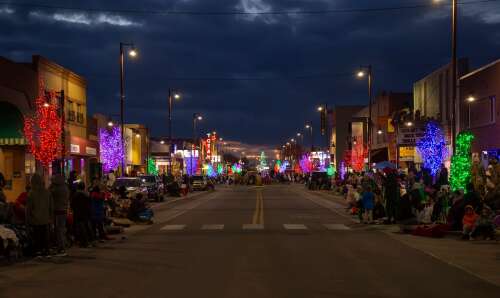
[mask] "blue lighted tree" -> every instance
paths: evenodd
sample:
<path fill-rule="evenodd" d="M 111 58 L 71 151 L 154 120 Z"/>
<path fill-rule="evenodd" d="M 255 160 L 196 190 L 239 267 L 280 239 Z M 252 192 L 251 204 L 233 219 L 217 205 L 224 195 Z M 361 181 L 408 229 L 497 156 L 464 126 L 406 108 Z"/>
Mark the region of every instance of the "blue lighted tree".
<path fill-rule="evenodd" d="M 435 121 L 431 121 L 426 124 L 425 134 L 417 143 L 417 150 L 421 157 L 422 158 L 424 167 L 430 169 L 432 176 L 436 175 L 441 166 L 441 165 L 446 158 L 448 153 L 447 149 L 444 135 L 439 125 Z"/>

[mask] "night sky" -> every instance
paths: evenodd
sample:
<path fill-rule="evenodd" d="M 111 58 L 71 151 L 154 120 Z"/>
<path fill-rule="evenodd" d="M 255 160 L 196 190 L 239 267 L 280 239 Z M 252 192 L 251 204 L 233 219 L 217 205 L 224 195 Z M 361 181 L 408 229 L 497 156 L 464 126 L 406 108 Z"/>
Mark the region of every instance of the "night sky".
<path fill-rule="evenodd" d="M 330 104 L 362 104 L 367 102 L 366 82 L 358 80 L 353 76 L 360 64 L 373 64 L 375 90 L 411 91 L 413 82 L 450 60 L 450 6 L 439 6 L 369 11 L 373 8 L 428 5 L 432 0 L 232 0 L 50 1 L 33 0 L 32 4 L 99 9 L 108 11 L 73 10 L 11 5 L 6 3 L 28 3 L 21 1 L 0 1 L 0 55 L 16 61 L 30 61 L 32 54 L 41 54 L 87 78 L 89 111 L 117 115 L 119 111 L 119 81 L 118 54 L 120 41 L 133 41 L 140 53 L 136 60 L 126 60 L 126 122 L 143 123 L 151 127 L 154 135 L 167 135 L 167 91 L 169 87 L 181 89 L 184 97 L 174 105 L 174 136 L 191 137 L 191 115 L 197 111 L 205 117 L 200 126 L 200 133 L 216 129 L 224 138 L 254 144 L 278 145 L 298 132 L 307 120 L 320 121 L 314 106 L 323 102 Z M 500 1 L 479 2 L 460 6 L 459 43 L 459 56 L 469 58 L 473 69 L 500 57 Z M 281 14 L 224 14 L 231 11 L 248 12 L 290 12 Z M 166 10 L 190 13 L 172 14 L 156 14 Z M 133 13 L 117 10 L 148 10 L 144 13 Z M 345 9 L 354 11 L 338 12 Z"/>

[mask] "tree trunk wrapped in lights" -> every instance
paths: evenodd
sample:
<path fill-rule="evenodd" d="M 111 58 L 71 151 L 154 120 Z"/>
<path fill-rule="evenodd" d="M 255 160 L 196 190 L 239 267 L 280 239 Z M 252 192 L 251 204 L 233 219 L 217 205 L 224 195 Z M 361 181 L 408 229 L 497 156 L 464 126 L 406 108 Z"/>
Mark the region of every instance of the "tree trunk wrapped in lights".
<path fill-rule="evenodd" d="M 471 178 L 472 159 L 471 156 L 471 146 L 474 136 L 471 132 L 462 132 L 457 136 L 456 143 L 456 153 L 453 155 L 451 163 L 450 184 L 453 191 L 461 189 L 466 189 L 466 185 L 470 182 Z"/>
<path fill-rule="evenodd" d="M 431 121 L 426 124 L 425 133 L 423 137 L 417 142 L 417 151 L 420 155 L 423 161 L 424 168 L 430 169 L 432 176 L 435 176 L 448 154 L 444 135 L 441 129 L 437 123 L 433 121 Z"/>
<path fill-rule="evenodd" d="M 46 168 L 57 158 L 60 156 L 62 147 L 61 140 L 62 127 L 61 122 L 61 118 L 58 114 L 59 108 L 56 98 L 55 93 L 51 92 L 46 97 L 45 93 L 43 81 L 40 80 L 39 85 L 39 96 L 35 100 L 35 113 L 31 116 L 26 116 L 24 120 L 24 135 L 29 146 L 29 150 L 38 161 Z"/>

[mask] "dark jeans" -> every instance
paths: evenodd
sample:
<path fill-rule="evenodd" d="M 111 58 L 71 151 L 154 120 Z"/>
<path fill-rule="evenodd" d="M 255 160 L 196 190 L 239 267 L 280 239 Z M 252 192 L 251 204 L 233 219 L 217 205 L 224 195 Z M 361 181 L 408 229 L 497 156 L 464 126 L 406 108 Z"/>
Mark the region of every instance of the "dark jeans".
<path fill-rule="evenodd" d="M 473 230 L 472 235 L 472 237 L 477 237 L 482 236 L 486 238 L 493 238 L 495 235 L 495 227 L 494 229 L 493 225 L 479 225 Z"/>
<path fill-rule="evenodd" d="M 103 220 L 95 219 L 93 220 L 92 221 L 92 229 L 95 239 L 105 239 L 106 237 L 106 233 L 105 235 Z"/>
<path fill-rule="evenodd" d="M 59 250 L 65 250 L 66 246 L 66 236 L 67 238 L 66 231 L 66 214 L 56 214 L 55 217 L 55 230 L 57 246 Z"/>
<path fill-rule="evenodd" d="M 32 227 L 34 247 L 34 252 L 36 253 L 40 253 L 44 255 L 48 254 L 49 252 L 49 230 L 48 225 L 33 225 Z"/>
<path fill-rule="evenodd" d="M 90 222 L 89 220 L 79 219 L 75 219 L 75 222 L 76 238 L 80 245 L 81 246 L 86 246 L 91 242 L 92 242 L 94 238 L 93 235 L 91 228 Z"/>

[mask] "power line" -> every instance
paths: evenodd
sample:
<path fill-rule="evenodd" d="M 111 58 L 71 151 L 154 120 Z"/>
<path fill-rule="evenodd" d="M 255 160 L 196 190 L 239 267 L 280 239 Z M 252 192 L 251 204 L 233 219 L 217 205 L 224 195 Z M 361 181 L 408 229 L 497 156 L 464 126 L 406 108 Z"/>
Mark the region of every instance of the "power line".
<path fill-rule="evenodd" d="M 162 80 L 177 81 L 276 81 L 299 80 L 305 80 L 326 79 L 344 77 L 355 76 L 355 72 L 345 72 L 341 73 L 327 73 L 307 75 L 285 76 L 263 77 L 237 77 L 231 76 L 197 77 L 162 77 Z M 114 79 L 118 78 L 118 74 L 82 74 L 82 76 L 89 78 Z"/>
<path fill-rule="evenodd" d="M 193 11 L 152 9 L 148 10 L 136 9 L 127 9 L 84 7 L 45 4 L 24 2 L 25 3 L 13 3 L 6 1 L 0 1 L 0 5 L 23 8 L 30 8 L 46 10 L 58 10 L 75 11 L 91 13 L 108 13 L 131 14 L 154 15 L 180 15 L 203 16 L 221 16 L 244 15 L 323 15 L 343 13 L 368 13 L 392 11 L 419 9 L 427 8 L 437 6 L 451 6 L 447 3 L 439 4 L 433 4 L 430 0 L 425 4 L 421 4 L 385 7 L 363 8 L 330 9 L 324 10 L 295 10 L 293 11 L 287 10 L 251 12 L 239 10 L 225 11 Z M 460 5 L 468 5 L 493 2 L 499 2 L 500 0 L 471 0 L 457 3 Z"/>

